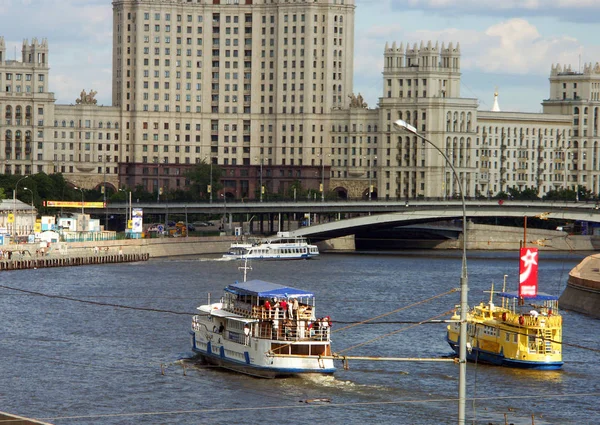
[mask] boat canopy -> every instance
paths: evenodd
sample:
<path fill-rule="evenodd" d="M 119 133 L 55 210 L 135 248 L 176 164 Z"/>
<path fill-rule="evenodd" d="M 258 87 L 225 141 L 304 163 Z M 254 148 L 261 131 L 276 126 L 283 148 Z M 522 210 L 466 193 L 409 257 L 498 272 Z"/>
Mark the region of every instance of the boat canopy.
<path fill-rule="evenodd" d="M 254 295 L 263 298 L 272 298 L 276 297 L 285 298 L 314 297 L 314 294 L 309 292 L 286 286 L 259 280 L 253 280 L 236 284 L 228 285 L 225 289 L 225 291 L 235 294 L 242 295 Z"/>
<path fill-rule="evenodd" d="M 531 300 L 544 301 L 549 301 L 556 300 L 560 299 L 556 296 L 544 293 L 537 292 L 537 296 L 533 297 L 523 297 L 523 299 Z M 497 294 L 500 296 L 506 298 L 516 298 L 516 299 L 520 298 L 518 294 L 518 291 L 513 291 L 509 292 L 501 292 Z"/>

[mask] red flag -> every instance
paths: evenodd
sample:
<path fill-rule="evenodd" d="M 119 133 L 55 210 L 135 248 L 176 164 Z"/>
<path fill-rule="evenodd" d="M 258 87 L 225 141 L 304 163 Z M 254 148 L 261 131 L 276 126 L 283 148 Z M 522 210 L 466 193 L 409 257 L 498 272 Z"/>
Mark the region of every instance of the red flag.
<path fill-rule="evenodd" d="M 520 274 L 519 297 L 524 298 L 529 298 L 537 296 L 538 278 L 538 248 L 520 248 Z"/>

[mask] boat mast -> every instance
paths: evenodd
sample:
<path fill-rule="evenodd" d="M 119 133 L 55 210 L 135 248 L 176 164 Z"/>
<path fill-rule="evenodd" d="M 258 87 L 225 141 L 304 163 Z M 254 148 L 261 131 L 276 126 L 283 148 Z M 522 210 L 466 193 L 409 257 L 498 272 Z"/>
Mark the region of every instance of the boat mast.
<path fill-rule="evenodd" d="M 508 276 L 508 275 L 505 274 L 503 277 L 504 278 L 503 283 L 503 288 L 502 292 L 505 293 L 506 291 L 506 280 Z M 507 299 L 506 301 L 505 297 L 502 297 L 502 308 L 507 308 L 506 305 Z"/>
<path fill-rule="evenodd" d="M 244 259 L 244 263 L 242 266 L 238 267 L 239 270 L 243 270 L 243 282 L 246 282 L 247 276 L 247 272 L 248 270 L 252 270 L 252 267 L 248 265 L 248 259 L 246 258 Z"/>
<path fill-rule="evenodd" d="M 522 243 L 521 248 L 525 248 L 526 247 L 526 243 L 527 227 L 527 217 L 525 214 L 524 219 L 524 234 Z"/>

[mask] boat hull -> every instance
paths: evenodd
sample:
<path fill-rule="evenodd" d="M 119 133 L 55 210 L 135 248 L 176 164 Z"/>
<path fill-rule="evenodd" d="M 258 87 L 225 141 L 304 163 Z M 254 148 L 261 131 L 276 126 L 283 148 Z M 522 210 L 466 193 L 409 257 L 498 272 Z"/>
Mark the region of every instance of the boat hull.
<path fill-rule="evenodd" d="M 223 258 L 227 258 L 237 260 L 303 260 L 310 259 L 316 257 L 307 254 L 297 255 L 265 255 L 243 254 L 230 254 L 228 253 L 223 255 Z"/>
<path fill-rule="evenodd" d="M 206 340 L 201 332 L 190 330 L 192 351 L 209 364 L 240 373 L 261 378 L 277 378 L 311 374 L 330 375 L 336 371 L 331 358 L 323 359 L 318 356 L 304 356 L 300 358 L 293 357 L 287 358 L 264 355 L 270 342 L 259 340 L 253 338 L 248 346 L 223 340 L 215 334 L 210 340 Z"/>
<path fill-rule="evenodd" d="M 260 367 L 253 365 L 248 365 L 234 360 L 226 359 L 216 356 L 207 354 L 207 353 L 200 350 L 194 350 L 202 360 L 209 364 L 238 373 L 240 373 L 259 378 L 264 378 L 268 379 L 292 377 L 302 375 L 333 375 L 335 371 L 335 368 L 325 369 L 319 371 L 291 368 L 282 368 Z"/>
<path fill-rule="evenodd" d="M 498 353 L 492 352 L 475 347 L 471 347 L 467 351 L 467 360 L 476 363 L 481 363 L 516 368 L 536 370 L 556 370 L 561 368 L 564 363 L 561 361 L 551 361 L 547 362 L 518 360 L 505 357 L 502 353 Z M 446 337 L 447 342 L 456 354 L 459 355 L 459 343 Z"/>

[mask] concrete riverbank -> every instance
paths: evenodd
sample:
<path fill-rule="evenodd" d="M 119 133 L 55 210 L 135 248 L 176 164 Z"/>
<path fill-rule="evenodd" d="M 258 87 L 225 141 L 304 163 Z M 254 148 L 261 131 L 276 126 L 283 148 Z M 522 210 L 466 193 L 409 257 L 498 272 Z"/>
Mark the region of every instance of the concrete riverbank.
<path fill-rule="evenodd" d="M 145 261 L 152 257 L 164 257 L 198 255 L 219 255 L 225 252 L 236 237 L 223 236 L 211 237 L 165 238 L 120 240 L 93 242 L 85 242 L 55 243 L 46 248 L 40 248 L 39 244 L 16 244 L 2 246 L 3 254 L 0 259 L 0 270 L 14 270 L 53 267 L 60 267 L 127 262 Z"/>
<path fill-rule="evenodd" d="M 469 222 L 467 228 L 467 250 L 514 251 L 518 250 L 524 237 L 524 228 L 514 227 L 474 224 Z M 600 236 L 584 235 L 572 235 L 563 231 L 539 229 L 527 229 L 527 245 L 535 246 L 541 251 L 594 251 L 600 249 Z M 415 240 L 409 240 L 410 249 L 422 249 L 453 250 L 462 249 L 463 237 L 461 232 L 457 238 L 433 241 L 427 240 L 427 246 L 417 247 Z M 329 251 L 355 251 L 354 235 L 350 235 L 318 243 L 319 249 L 324 252 Z M 393 249 L 402 249 L 406 241 L 398 240 Z M 389 241 L 385 244 L 390 247 Z"/>
<path fill-rule="evenodd" d="M 564 291 L 559 300 L 562 309 L 571 310 L 590 315 L 594 317 L 600 318 L 600 254 L 595 254 L 587 257 L 570 272 L 567 286 Z"/>

